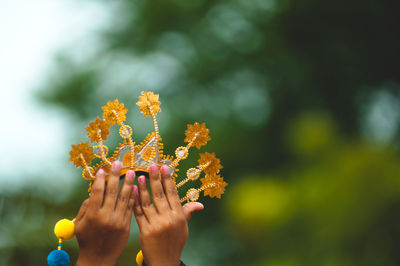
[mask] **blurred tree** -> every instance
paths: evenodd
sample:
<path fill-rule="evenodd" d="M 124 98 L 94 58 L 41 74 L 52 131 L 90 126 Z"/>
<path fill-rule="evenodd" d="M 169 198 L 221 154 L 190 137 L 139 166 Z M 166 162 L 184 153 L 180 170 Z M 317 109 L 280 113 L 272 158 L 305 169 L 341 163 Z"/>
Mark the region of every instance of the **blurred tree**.
<path fill-rule="evenodd" d="M 242 163 L 244 169 L 270 167 L 279 167 L 289 159 L 284 148 L 282 134 L 287 123 L 293 116 L 303 111 L 322 110 L 331 113 L 343 133 L 352 136 L 359 135 L 365 99 L 374 91 L 385 89 L 391 91 L 399 103 L 399 86 L 381 87 L 388 82 L 399 83 L 400 71 L 398 67 L 400 39 L 397 35 L 399 2 L 394 0 L 376 1 L 339 1 L 327 3 L 315 0 L 301 1 L 248 0 L 218 1 L 197 0 L 189 2 L 172 0 L 135 1 L 120 0 L 112 2 L 103 0 L 113 13 L 111 25 L 102 34 L 102 47 L 82 64 L 82 59 L 60 64 L 56 73 L 57 81 L 48 83 L 48 89 L 42 90 L 43 99 L 68 109 L 80 119 L 92 117 L 98 103 L 110 97 L 131 98 L 137 90 L 151 88 L 161 91 L 171 118 L 170 124 L 178 125 L 177 121 L 199 119 L 216 121 L 228 120 L 224 123 L 213 122 L 213 129 L 218 131 L 218 137 L 229 132 L 236 145 L 220 145 L 226 154 L 229 164 L 234 161 L 237 153 L 249 150 L 244 141 L 234 141 L 246 137 L 258 140 L 258 145 L 252 149 L 252 153 L 264 154 Z M 70 98 L 80 98 L 71 102 Z"/>
<path fill-rule="evenodd" d="M 279 171 L 272 176 L 264 176 L 265 180 L 261 181 L 259 177 L 247 176 L 239 181 L 225 200 L 228 217 L 227 224 L 235 224 L 232 228 L 241 228 L 233 233 L 245 246 L 251 245 L 252 249 L 247 251 L 251 261 L 239 255 L 233 259 L 237 264 L 256 265 L 399 265 L 400 259 L 396 248 L 400 233 L 398 226 L 399 216 L 396 211 L 400 205 L 400 170 L 399 159 L 392 150 L 378 150 L 363 142 L 349 142 L 341 140 L 327 126 L 327 118 L 320 115 L 308 115 L 298 119 L 287 136 L 295 141 L 288 141 L 297 158 L 291 169 Z M 315 141 L 315 132 L 319 132 L 324 141 Z M 314 127 L 314 132 L 302 129 Z"/>

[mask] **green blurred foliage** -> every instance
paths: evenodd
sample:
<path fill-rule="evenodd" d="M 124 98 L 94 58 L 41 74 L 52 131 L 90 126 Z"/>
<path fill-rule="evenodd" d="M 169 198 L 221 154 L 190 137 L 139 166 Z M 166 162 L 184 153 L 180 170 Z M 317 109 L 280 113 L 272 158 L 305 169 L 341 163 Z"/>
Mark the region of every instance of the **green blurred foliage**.
<path fill-rule="evenodd" d="M 400 167 L 398 155 L 389 149 L 377 149 L 366 143 L 343 141 L 338 141 L 333 132 L 327 132 L 332 138 L 319 142 L 319 146 L 316 150 L 315 132 L 327 131 L 327 119 L 321 115 L 319 123 L 313 118 L 307 116 L 299 119 L 289 135 L 296 134 L 303 136 L 293 145 L 294 151 L 299 156 L 290 169 L 283 169 L 272 176 L 267 175 L 258 177 L 246 176 L 233 187 L 225 201 L 226 208 L 232 223 L 239 228 L 235 235 L 239 239 L 253 245 L 251 265 L 326 265 L 398 265 L 399 257 L 395 248 L 400 232 L 398 225 L 399 217 L 396 211 L 400 203 Z M 303 129 L 310 127 L 315 129 L 305 134 Z M 302 155 L 306 152 L 307 156 Z"/>
<path fill-rule="evenodd" d="M 395 130 L 390 139 L 381 146 L 365 138 L 365 118 L 378 93 L 383 93 L 396 105 L 400 105 L 400 60 L 398 31 L 400 2 L 395 0 L 348 1 L 288 0 L 197 0 L 189 1 L 167 0 L 133 0 L 99 1 L 108 8 L 112 19 L 109 26 L 95 37 L 99 44 L 90 51 L 77 53 L 73 47 L 55 57 L 56 66 L 37 95 L 42 102 L 66 110 L 75 119 L 71 126 L 71 139 L 82 140 L 85 123 L 101 114 L 100 107 L 107 101 L 118 97 L 129 108 L 128 121 L 134 125 L 137 141 L 151 130 L 151 124 L 138 113 L 135 103 L 141 90 L 153 89 L 160 94 L 163 112 L 159 116 L 161 133 L 169 154 L 182 144 L 186 123 L 206 121 L 213 139 L 202 151 L 215 151 L 225 165 L 222 174 L 230 184 L 222 200 L 202 199 L 207 209 L 193 217 L 190 226 L 191 235 L 182 258 L 190 265 L 399 265 L 400 258 L 396 251 L 399 235 L 397 210 L 400 202 L 399 120 L 391 120 L 391 125 Z M 57 220 L 64 217 L 73 217 L 86 195 L 86 182 L 80 181 L 66 202 L 60 202 L 35 194 L 33 190 L 10 195 L 0 195 L 0 265 L 42 265 L 47 254 L 57 244 L 51 230 Z M 138 248 L 137 230 L 118 265 L 132 265 Z M 77 255 L 77 246 L 74 239 L 65 245 L 74 260 Z M 194 165 L 197 158 L 193 153 L 185 166 Z M 79 171 L 74 171 L 70 178 L 80 179 Z"/>

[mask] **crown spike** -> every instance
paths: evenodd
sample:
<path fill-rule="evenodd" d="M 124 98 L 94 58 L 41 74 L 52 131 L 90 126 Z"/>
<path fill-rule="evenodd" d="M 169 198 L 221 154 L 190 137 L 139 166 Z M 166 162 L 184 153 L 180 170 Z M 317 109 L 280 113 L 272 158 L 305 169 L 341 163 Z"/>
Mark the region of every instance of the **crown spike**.
<path fill-rule="evenodd" d="M 211 139 L 209 135 L 209 129 L 207 129 L 205 123 L 200 124 L 197 122 L 193 124 L 188 124 L 187 129 L 185 132 L 186 137 L 184 141 L 189 143 L 189 147 L 195 146 L 199 149 L 207 143 Z"/>
<path fill-rule="evenodd" d="M 182 203 L 186 201 L 188 202 L 191 201 L 197 201 L 198 197 L 199 198 L 201 190 L 201 188 L 199 189 L 192 188 L 188 190 L 185 196 L 186 197 L 181 198 L 180 201 Z"/>
<path fill-rule="evenodd" d="M 124 125 L 122 122 L 120 128 L 119 133 L 120 135 L 125 141 L 127 138 L 131 156 L 130 157 L 130 169 L 133 171 L 136 158 L 135 147 L 135 143 L 132 138 L 132 129 L 130 126 Z"/>
<path fill-rule="evenodd" d="M 155 140 L 156 159 L 156 162 L 159 163 L 159 132 L 158 123 L 156 117 L 156 116 L 151 105 L 149 103 L 148 105 L 152 119 L 156 137 Z"/>
<path fill-rule="evenodd" d="M 102 139 L 103 140 L 107 140 L 107 136 L 109 135 L 109 130 L 110 124 L 105 120 L 98 117 L 93 121 L 91 121 L 86 129 L 88 134 L 86 135 L 90 138 L 91 142 L 98 142 L 99 138 L 99 135 Z"/>
<path fill-rule="evenodd" d="M 124 104 L 120 103 L 119 103 L 118 99 L 116 99 L 112 102 L 113 101 L 108 101 L 106 105 L 102 107 L 103 111 L 103 116 L 106 121 L 110 124 L 113 125 L 116 123 L 120 123 L 126 120 L 126 114 L 128 110 L 124 107 Z"/>
<path fill-rule="evenodd" d="M 186 173 L 186 178 L 179 182 L 175 187 L 179 188 L 189 181 L 198 179 L 201 172 L 205 172 L 207 174 L 217 174 L 222 167 L 220 164 L 220 160 L 216 158 L 214 153 L 210 154 L 211 153 L 205 153 L 200 155 L 199 164 L 196 168 L 190 168 Z"/>
<path fill-rule="evenodd" d="M 115 117 L 116 121 L 118 125 L 123 126 L 123 123 L 118 114 L 116 110 L 114 110 L 116 109 L 112 110 L 112 113 Z"/>
<path fill-rule="evenodd" d="M 88 165 L 89 164 L 90 164 L 95 156 L 93 154 L 93 149 L 94 148 L 90 147 L 89 142 L 81 143 L 81 142 L 76 145 L 72 145 L 72 149 L 69 154 L 70 154 L 70 161 L 73 162 L 76 167 L 84 167 L 85 163 Z M 85 160 L 82 160 L 82 156 L 83 158 Z"/>
<path fill-rule="evenodd" d="M 82 175 L 84 179 L 88 179 L 86 177 L 86 173 L 88 173 L 90 179 L 94 179 L 93 173 L 91 172 L 93 172 L 93 168 L 89 167 L 82 153 L 80 153 L 79 156 L 80 160 L 81 159 L 83 166 L 84 169 Z"/>
<path fill-rule="evenodd" d="M 187 145 L 187 148 L 190 149 L 193 145 L 193 144 L 199 136 L 199 133 L 195 133 L 194 137 L 191 139 Z"/>
<path fill-rule="evenodd" d="M 177 190 L 179 188 L 189 181 L 191 180 L 188 178 L 186 178 L 184 179 L 177 184 L 176 186 Z"/>
<path fill-rule="evenodd" d="M 115 109 L 111 111 L 114 115 L 116 119 L 117 123 L 120 127 L 119 132 L 120 136 L 125 140 L 128 139 L 129 146 L 131 155 L 130 158 L 130 169 L 133 170 L 134 168 L 135 161 L 136 157 L 135 150 L 134 146 L 135 144 L 132 138 L 132 135 L 133 131 L 131 127 L 124 124 L 117 111 Z"/>
<path fill-rule="evenodd" d="M 161 103 L 159 100 L 159 95 L 152 92 L 148 92 L 142 91 L 138 101 L 137 104 L 140 108 L 140 111 L 144 114 L 145 118 L 147 116 L 151 116 L 155 133 L 156 137 L 154 145 L 155 147 L 156 155 L 155 153 L 156 157 L 155 159 L 157 164 L 161 163 L 160 162 L 159 147 L 159 129 L 156 117 L 157 113 L 161 112 L 161 108 L 160 107 Z"/>
<path fill-rule="evenodd" d="M 135 152 L 134 143 L 130 137 L 129 139 L 129 143 L 131 155 L 130 160 L 131 158 L 130 163 L 131 161 L 130 169 L 132 170 L 134 169 L 135 157 L 136 156 Z"/>
<path fill-rule="evenodd" d="M 172 163 L 173 166 L 176 167 L 179 165 L 179 162 L 187 158 L 189 154 L 189 150 L 188 146 L 185 147 L 181 146 L 176 149 L 175 152 L 176 157 Z"/>
<path fill-rule="evenodd" d="M 212 162 L 210 161 L 206 163 L 198 166 L 198 168 L 202 171 L 203 171 L 208 167 L 210 166 Z"/>
<path fill-rule="evenodd" d="M 101 130 L 97 131 L 98 137 L 98 143 L 100 148 L 99 150 L 101 158 L 106 164 L 111 166 L 111 162 L 106 158 L 106 152 L 104 152 L 108 149 L 107 148 L 104 144 L 103 146 L 103 141 L 101 137 L 100 131 Z"/>
<path fill-rule="evenodd" d="M 197 189 L 193 188 L 189 189 L 184 197 L 180 199 L 181 203 L 186 202 L 184 201 L 190 202 L 197 201 L 200 196 L 200 192 L 204 191 L 207 189 L 215 187 L 217 185 L 214 183 L 209 183 L 211 184 L 204 185 Z"/>
<path fill-rule="evenodd" d="M 212 175 L 207 175 L 199 180 L 202 182 L 202 187 L 204 191 L 204 196 L 207 196 L 221 198 L 221 196 L 224 192 L 225 191 L 225 187 L 228 185 L 221 176 L 216 174 Z"/>
<path fill-rule="evenodd" d="M 188 124 L 187 129 L 185 132 L 186 137 L 184 141 L 188 143 L 185 147 L 180 147 L 176 149 L 176 159 L 173 161 L 172 166 L 177 167 L 180 161 L 186 159 L 189 153 L 189 149 L 194 146 L 199 149 L 204 145 L 211 139 L 209 136 L 209 131 L 206 127 L 205 123 L 201 124 L 197 122 L 193 124 Z"/>
<path fill-rule="evenodd" d="M 200 188 L 197 189 L 193 188 L 189 189 L 184 197 L 180 199 L 181 203 L 185 202 L 185 201 L 189 202 L 190 201 L 197 201 L 200 195 L 200 192 L 204 191 L 204 196 L 207 196 L 220 198 L 223 193 L 224 193 L 225 189 L 225 188 L 228 184 L 224 182 L 223 178 L 218 175 L 206 175 L 205 177 L 201 179 L 202 184 Z M 191 179 L 187 178 L 183 180 L 175 187 L 180 188 L 183 184 L 190 180 Z"/>
<path fill-rule="evenodd" d="M 221 168 L 222 170 L 222 165 L 220 164 L 220 160 L 216 157 L 215 153 L 210 153 L 206 152 L 204 153 L 199 155 L 200 157 L 200 159 L 198 161 L 199 165 L 198 167 L 207 174 L 211 175 L 218 174 L 220 170 Z"/>
<path fill-rule="evenodd" d="M 200 175 L 203 170 L 203 165 L 199 166 L 197 167 L 199 168 L 191 168 L 187 170 L 186 174 L 186 178 L 179 182 L 176 186 L 178 188 L 179 188 L 189 181 L 193 181 L 198 179 Z"/>

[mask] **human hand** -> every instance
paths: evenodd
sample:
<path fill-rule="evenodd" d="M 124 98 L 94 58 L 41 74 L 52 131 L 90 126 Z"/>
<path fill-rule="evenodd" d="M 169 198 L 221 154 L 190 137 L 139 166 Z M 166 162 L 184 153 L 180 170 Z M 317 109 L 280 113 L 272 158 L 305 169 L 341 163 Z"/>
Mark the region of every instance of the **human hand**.
<path fill-rule="evenodd" d="M 90 198 L 84 201 L 76 218 L 75 223 L 75 231 L 79 246 L 79 257 L 76 265 L 80 266 L 95 265 L 114 265 L 122 253 L 128 241 L 133 208 L 137 193 L 137 186 L 133 186 L 135 176 L 135 172 L 130 170 L 126 174 L 124 182 L 119 192 L 119 184 L 120 178 L 121 162 L 116 161 L 112 164 L 111 173 L 107 182 L 105 180 L 105 172 L 101 168 L 96 174 L 96 178 L 92 187 Z"/>
<path fill-rule="evenodd" d="M 145 263 L 150 266 L 176 266 L 180 265 L 180 259 L 182 251 L 188 237 L 188 221 L 191 215 L 195 211 L 201 210 L 205 207 L 201 203 L 195 202 L 191 202 L 186 204 L 182 207 L 176 188 L 173 182 L 167 166 L 161 166 L 161 178 L 157 165 L 151 165 L 149 173 L 150 179 L 150 183 L 154 204 L 152 202 L 146 184 L 146 179 L 143 175 L 138 178 L 138 182 L 140 201 L 135 202 L 134 211 L 136 220 L 138 224 L 140 232 L 140 242 Z"/>

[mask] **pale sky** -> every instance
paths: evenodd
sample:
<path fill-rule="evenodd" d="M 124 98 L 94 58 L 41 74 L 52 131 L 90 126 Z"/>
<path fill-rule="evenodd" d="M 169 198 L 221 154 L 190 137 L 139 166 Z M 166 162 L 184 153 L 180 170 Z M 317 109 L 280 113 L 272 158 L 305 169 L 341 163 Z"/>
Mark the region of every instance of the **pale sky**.
<path fill-rule="evenodd" d="M 63 160 L 68 160 L 68 151 L 69 147 L 65 147 L 68 121 L 59 110 L 55 110 L 45 106 L 40 106 L 33 94 L 44 81 L 49 73 L 54 53 L 63 49 L 72 49 L 89 38 L 91 32 L 101 27 L 104 22 L 106 14 L 105 10 L 93 1 L 89 2 L 68 0 L 2 0 L 0 11 L 0 83 L 2 100 L 0 106 L 2 120 L 0 144 L 1 157 L 0 164 L 0 191 L 7 187 L 17 189 L 29 183 L 35 183 L 38 173 L 46 172 L 39 168 L 47 167 L 51 169 L 65 169 L 68 162 L 62 164 Z M 58 182 L 53 176 L 43 177 L 51 181 Z"/>

